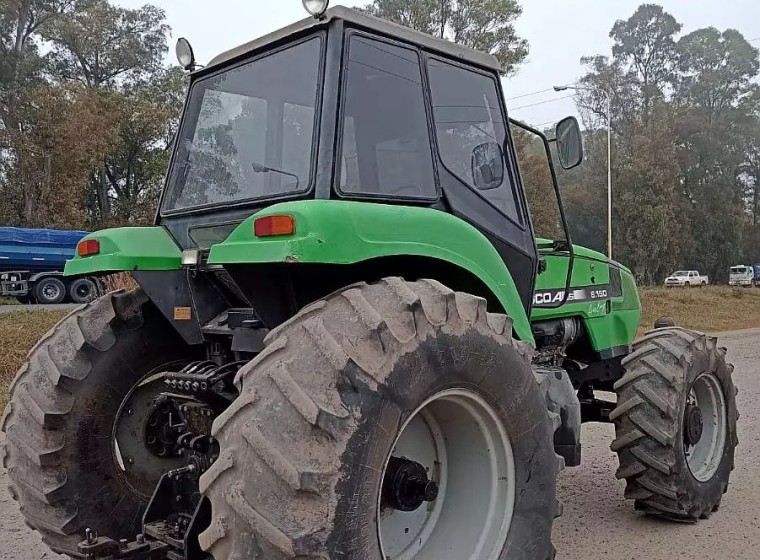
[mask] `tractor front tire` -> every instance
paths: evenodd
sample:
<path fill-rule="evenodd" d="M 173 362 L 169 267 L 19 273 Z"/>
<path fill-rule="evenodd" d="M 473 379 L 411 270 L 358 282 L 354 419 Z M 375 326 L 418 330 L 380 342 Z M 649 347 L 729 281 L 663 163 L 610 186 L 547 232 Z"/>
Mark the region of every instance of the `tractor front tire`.
<path fill-rule="evenodd" d="M 531 347 L 513 340 L 511 322 L 506 316 L 486 312 L 486 300 L 450 290 L 434 280 L 411 282 L 393 277 L 375 284 L 352 286 L 309 306 L 268 336 L 266 350 L 237 374 L 240 397 L 214 422 L 213 435 L 221 444 L 220 458 L 201 478 L 201 491 L 211 500 L 214 522 L 200 537 L 201 546 L 217 560 L 323 558 L 350 560 L 395 560 L 399 558 L 492 558 L 515 560 L 546 560 L 554 557 L 550 539 L 553 520 L 559 510 L 555 497 L 555 479 L 562 462 L 554 453 L 552 421 L 531 370 Z"/>
<path fill-rule="evenodd" d="M 111 538 L 132 538 L 141 531 L 141 515 L 149 497 L 138 493 L 126 482 L 124 472 L 115 460 L 112 430 L 122 400 L 145 375 L 162 365 L 187 357 L 187 349 L 171 327 L 148 302 L 141 291 L 110 294 L 74 311 L 55 326 L 32 350 L 11 386 L 11 399 L 5 410 L 1 426 L 5 436 L 3 465 L 8 471 L 11 498 L 17 500 L 28 525 L 40 533 L 44 542 L 54 551 L 79 557 L 76 546 L 84 539 L 86 527 Z"/>
<path fill-rule="evenodd" d="M 651 515 L 681 522 L 693 522 L 708 516 L 719 507 L 723 494 L 727 491 L 730 474 L 734 466 L 734 452 L 738 442 L 736 426 L 738 417 L 736 405 L 736 390 L 731 377 L 733 367 L 725 362 L 725 348 L 718 348 L 716 338 L 679 328 L 662 328 L 649 333 L 634 344 L 634 352 L 623 360 L 625 374 L 615 385 L 619 403 L 609 417 L 615 423 L 616 437 L 610 448 L 618 454 L 620 466 L 616 477 L 626 480 L 626 498 L 635 500 L 635 508 Z"/>

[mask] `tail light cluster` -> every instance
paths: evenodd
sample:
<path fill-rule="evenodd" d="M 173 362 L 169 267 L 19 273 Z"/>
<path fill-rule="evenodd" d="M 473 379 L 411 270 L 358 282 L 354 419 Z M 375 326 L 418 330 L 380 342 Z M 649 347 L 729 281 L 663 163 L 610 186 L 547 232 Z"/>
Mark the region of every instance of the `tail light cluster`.
<path fill-rule="evenodd" d="M 293 235 L 295 232 L 295 220 L 293 216 L 289 215 L 274 215 L 259 218 L 254 221 L 254 235 L 257 237 L 267 237 Z"/>
<path fill-rule="evenodd" d="M 80 242 L 77 246 L 77 254 L 81 257 L 85 257 L 99 254 L 100 250 L 100 245 L 99 240 L 95 239 L 89 239 Z"/>

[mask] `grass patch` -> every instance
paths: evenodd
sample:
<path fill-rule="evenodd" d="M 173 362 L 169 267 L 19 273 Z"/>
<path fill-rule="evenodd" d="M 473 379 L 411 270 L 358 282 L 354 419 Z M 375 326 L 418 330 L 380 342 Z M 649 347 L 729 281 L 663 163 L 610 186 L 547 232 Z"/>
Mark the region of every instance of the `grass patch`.
<path fill-rule="evenodd" d="M 9 395 L 8 389 L 11 383 L 30 350 L 43 335 L 69 312 L 59 310 L 57 311 L 23 311 L 0 314 L 0 412 L 5 408 Z"/>
<path fill-rule="evenodd" d="M 673 318 L 677 325 L 705 332 L 716 332 L 760 327 L 760 288 L 733 288 L 725 286 L 709 286 L 702 288 L 672 288 L 666 289 L 662 287 L 641 289 L 642 309 L 642 330 L 650 329 L 657 318 L 664 316 Z"/>
<path fill-rule="evenodd" d="M 17 305 L 19 301 L 14 298 L 10 297 L 0 297 L 0 305 Z"/>

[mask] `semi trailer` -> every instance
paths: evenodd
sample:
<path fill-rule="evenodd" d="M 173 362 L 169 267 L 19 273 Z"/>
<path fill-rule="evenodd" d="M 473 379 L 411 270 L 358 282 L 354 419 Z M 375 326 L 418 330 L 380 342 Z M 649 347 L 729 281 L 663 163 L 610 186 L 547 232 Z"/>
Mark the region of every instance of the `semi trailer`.
<path fill-rule="evenodd" d="M 85 276 L 65 277 L 63 273 L 66 260 L 73 258 L 76 251 L 77 243 L 89 232 L 46 229 L 32 229 L 8 227 L 0 227 L 0 297 L 12 297 L 23 303 L 57 304 L 67 301 L 75 303 L 85 303 L 91 301 L 97 293 L 96 283 L 93 279 Z"/>

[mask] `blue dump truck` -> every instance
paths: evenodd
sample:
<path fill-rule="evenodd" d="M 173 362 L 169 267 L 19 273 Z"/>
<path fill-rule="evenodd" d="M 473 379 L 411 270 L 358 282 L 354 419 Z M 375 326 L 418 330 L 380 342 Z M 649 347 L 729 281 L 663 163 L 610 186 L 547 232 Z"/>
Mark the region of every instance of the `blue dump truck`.
<path fill-rule="evenodd" d="M 0 297 L 16 297 L 20 303 L 54 304 L 66 302 L 81 303 L 88 302 L 96 296 L 97 290 L 95 280 L 86 277 L 64 278 L 63 273 L 65 261 L 74 257 L 78 242 L 88 233 L 83 231 L 69 231 L 42 229 L 26 229 L 7 227 L 0 227 Z"/>

